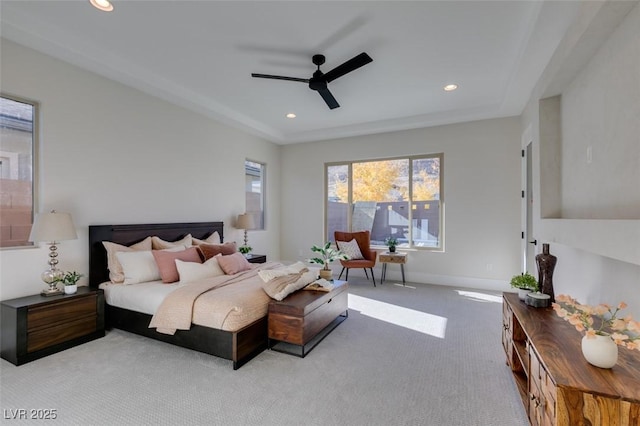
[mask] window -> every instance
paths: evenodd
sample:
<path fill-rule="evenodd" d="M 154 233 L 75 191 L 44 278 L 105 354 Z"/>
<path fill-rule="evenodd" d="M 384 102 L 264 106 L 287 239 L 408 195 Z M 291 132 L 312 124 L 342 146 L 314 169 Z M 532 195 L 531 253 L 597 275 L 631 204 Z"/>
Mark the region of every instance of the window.
<path fill-rule="evenodd" d="M 369 230 L 371 234 L 371 244 L 383 246 L 387 237 L 397 237 L 399 247 L 412 248 L 443 249 L 443 203 L 442 176 L 443 154 L 436 154 L 401 158 L 326 164 L 326 221 L 325 226 L 327 241 L 333 241 L 334 232 L 348 230 L 352 231 Z"/>
<path fill-rule="evenodd" d="M 249 160 L 245 160 L 245 175 L 246 213 L 252 215 L 255 229 L 265 229 L 264 207 L 265 179 L 265 164 L 254 162 Z"/>
<path fill-rule="evenodd" d="M 3 95 L 0 98 L 0 247 L 16 247 L 33 245 L 26 240 L 28 239 L 33 221 L 34 199 L 35 138 L 36 133 L 37 104 Z"/>

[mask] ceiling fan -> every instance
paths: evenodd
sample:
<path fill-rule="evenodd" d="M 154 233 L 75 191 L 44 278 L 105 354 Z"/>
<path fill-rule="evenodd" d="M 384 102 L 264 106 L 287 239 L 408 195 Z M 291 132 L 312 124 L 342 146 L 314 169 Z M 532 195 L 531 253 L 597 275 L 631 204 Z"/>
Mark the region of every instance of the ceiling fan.
<path fill-rule="evenodd" d="M 317 70 L 313 74 L 313 76 L 309 79 L 263 74 L 252 73 L 252 77 L 292 81 L 299 82 L 308 83 L 310 89 L 318 92 L 324 100 L 330 109 L 334 109 L 340 106 L 327 87 L 328 83 L 369 63 L 372 62 L 372 58 L 367 54 L 363 52 L 331 70 L 325 74 L 320 70 L 320 66 L 325 63 L 325 56 L 320 54 L 313 55 L 312 62 L 317 66 Z"/>

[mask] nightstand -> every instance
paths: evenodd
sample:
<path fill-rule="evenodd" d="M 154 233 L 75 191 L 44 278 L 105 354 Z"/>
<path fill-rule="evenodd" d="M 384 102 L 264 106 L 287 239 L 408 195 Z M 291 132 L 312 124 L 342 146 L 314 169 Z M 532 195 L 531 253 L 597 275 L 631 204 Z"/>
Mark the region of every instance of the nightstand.
<path fill-rule="evenodd" d="M 247 254 L 246 256 L 247 260 L 251 263 L 265 263 L 267 260 L 266 255 L 254 254 Z"/>
<path fill-rule="evenodd" d="M 383 283 L 386 277 L 387 264 L 391 263 L 395 264 L 399 264 L 401 268 L 402 278 L 403 285 L 405 285 L 405 280 L 404 265 L 407 261 L 407 253 L 389 252 L 385 252 L 379 254 L 379 260 L 382 264 L 382 269 L 381 284 Z"/>
<path fill-rule="evenodd" d="M 88 287 L 79 287 L 77 293 L 70 295 L 63 295 L 46 297 L 37 295 L 2 301 L 0 305 L 1 327 L 2 332 L 0 353 L 2 358 L 16 365 L 20 365 L 98 338 L 105 336 L 104 307 L 104 293 L 102 289 L 95 290 Z"/>

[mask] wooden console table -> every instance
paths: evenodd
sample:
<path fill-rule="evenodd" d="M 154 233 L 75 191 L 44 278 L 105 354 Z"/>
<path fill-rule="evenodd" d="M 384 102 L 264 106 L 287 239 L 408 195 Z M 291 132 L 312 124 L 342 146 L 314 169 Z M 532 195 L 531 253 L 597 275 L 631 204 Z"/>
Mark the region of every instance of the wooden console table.
<path fill-rule="evenodd" d="M 591 365 L 584 358 L 581 351 L 581 334 L 572 326 L 556 315 L 552 308 L 533 308 L 520 301 L 516 293 L 504 293 L 502 343 L 519 392 L 532 425 L 550 425 L 573 426 L 577 425 L 602 426 L 614 425 L 631 426 L 640 426 L 640 352 L 620 347 L 618 363 L 611 369 L 602 369 Z"/>

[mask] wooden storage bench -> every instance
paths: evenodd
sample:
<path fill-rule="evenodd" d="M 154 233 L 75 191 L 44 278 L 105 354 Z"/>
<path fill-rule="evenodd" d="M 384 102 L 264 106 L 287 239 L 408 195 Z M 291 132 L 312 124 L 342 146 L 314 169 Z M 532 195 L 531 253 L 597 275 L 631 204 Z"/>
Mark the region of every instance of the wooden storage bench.
<path fill-rule="evenodd" d="M 290 295 L 281 301 L 272 300 L 269 305 L 268 312 L 268 345 L 270 349 L 304 357 L 328 334 L 348 316 L 348 282 L 335 280 L 333 290 L 329 292 L 300 290 Z"/>

